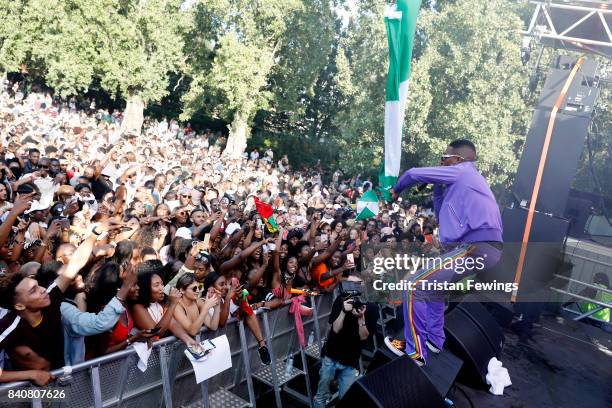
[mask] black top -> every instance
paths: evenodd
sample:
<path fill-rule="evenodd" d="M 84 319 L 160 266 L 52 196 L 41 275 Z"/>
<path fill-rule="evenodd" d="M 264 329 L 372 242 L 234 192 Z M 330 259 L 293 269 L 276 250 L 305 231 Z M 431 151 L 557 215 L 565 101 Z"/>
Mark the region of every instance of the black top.
<path fill-rule="evenodd" d="M 60 306 L 64 298 L 63 292 L 53 284 L 52 288 L 49 292 L 51 303 L 48 307 L 42 309 L 42 321 L 36 327 L 32 327 L 25 319 L 20 319 L 15 326 L 15 322 L 18 317 L 14 312 L 9 313 L 0 320 L 0 334 L 7 334 L 0 344 L 0 349 L 6 349 L 11 357 L 12 351 L 18 346 L 27 346 L 33 351 L 50 362 L 52 369 L 60 368 L 64 366 L 64 354 L 63 333 Z M 19 370 L 20 366 L 17 358 L 12 358 L 13 369 Z"/>
<path fill-rule="evenodd" d="M 259 303 L 260 302 L 273 300 L 274 296 L 269 288 L 262 286 L 256 286 L 249 290 L 251 297 L 249 300 L 249 304 Z"/>
<path fill-rule="evenodd" d="M 91 189 L 93 194 L 98 201 L 102 200 L 103 196 L 109 192 L 113 192 L 113 185 L 110 181 L 105 179 L 103 176 L 99 176 L 99 177 L 91 181 Z"/>
<path fill-rule="evenodd" d="M 337 333 L 333 332 L 333 327 L 330 327 L 328 338 L 323 348 L 323 355 L 332 359 L 344 365 L 353 367 L 359 370 L 359 358 L 361 353 L 362 345 L 359 335 L 359 329 L 357 317 L 351 313 L 345 314 L 344 323 L 342 329 Z M 375 333 L 378 314 L 376 307 L 368 302 L 365 317 L 366 327 L 369 333 L 369 337 Z M 343 306 L 342 298 L 340 296 L 335 299 L 329 319 L 330 326 L 338 318 Z"/>

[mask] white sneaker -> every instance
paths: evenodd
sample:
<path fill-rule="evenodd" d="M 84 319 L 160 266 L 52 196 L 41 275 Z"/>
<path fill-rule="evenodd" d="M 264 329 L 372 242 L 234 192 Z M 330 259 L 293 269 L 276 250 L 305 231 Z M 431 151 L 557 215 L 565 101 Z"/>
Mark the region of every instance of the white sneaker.
<path fill-rule="evenodd" d="M 396 355 L 401 357 L 401 356 L 405 355 L 405 341 L 400 340 L 391 338 L 392 337 L 387 336 L 384 340 L 385 344 L 390 351 L 391 351 Z"/>
<path fill-rule="evenodd" d="M 435 354 L 439 354 L 442 350 L 436 346 L 431 342 L 428 340 L 426 340 L 426 345 L 427 347 L 431 352 Z"/>

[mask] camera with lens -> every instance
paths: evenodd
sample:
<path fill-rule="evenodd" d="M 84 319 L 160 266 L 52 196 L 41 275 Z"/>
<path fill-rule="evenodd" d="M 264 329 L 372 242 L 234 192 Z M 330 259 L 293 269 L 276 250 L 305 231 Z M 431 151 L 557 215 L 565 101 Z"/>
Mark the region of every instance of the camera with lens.
<path fill-rule="evenodd" d="M 340 283 L 339 287 L 340 293 L 340 297 L 342 298 L 343 302 L 348 300 L 353 306 L 354 310 L 359 310 L 363 306 L 368 303 L 362 299 L 362 283 L 354 281 L 347 280 Z"/>
<path fill-rule="evenodd" d="M 350 290 L 346 291 L 341 293 L 341 294 L 343 301 L 349 301 L 349 303 L 353 305 L 354 310 L 358 310 L 363 306 L 367 303 L 363 301 L 360 296 L 361 296 L 361 292 L 354 290 Z"/>

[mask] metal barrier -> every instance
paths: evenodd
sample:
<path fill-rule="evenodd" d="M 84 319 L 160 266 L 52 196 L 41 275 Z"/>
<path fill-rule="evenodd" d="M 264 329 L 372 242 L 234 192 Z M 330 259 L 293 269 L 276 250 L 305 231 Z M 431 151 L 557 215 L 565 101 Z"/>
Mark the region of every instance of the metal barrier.
<path fill-rule="evenodd" d="M 593 284 L 595 274 L 600 273 L 605 275 L 612 280 L 612 248 L 606 247 L 593 242 L 583 241 L 568 237 L 564 253 L 566 260 L 572 264 L 570 276 L 555 274 L 554 284 L 561 287 L 550 286 L 551 292 L 550 301 L 560 303 L 562 310 L 574 315 L 573 320 L 578 321 L 592 316 L 602 310 L 612 307 L 612 305 L 604 302 L 581 295 L 584 288 L 588 288 L 607 293 L 612 293 L 610 289 L 601 287 Z M 567 306 L 568 303 L 573 306 L 580 301 L 587 302 L 599 306 L 587 312 L 583 312 Z"/>
<path fill-rule="evenodd" d="M 93 407 L 97 408 L 116 407 L 126 408 L 199 406 L 204 407 L 257 406 L 253 378 L 274 388 L 278 408 L 279 407 L 281 386 L 287 382 L 284 363 L 288 355 L 300 354 L 306 368 L 304 351 L 299 348 L 293 315 L 288 314 L 288 305 L 272 311 L 258 310 L 260 325 L 266 337 L 272 361 L 271 366 L 264 366 L 259 359 L 256 339 L 244 326 L 244 322 L 233 318 L 228 321 L 225 327 L 215 331 L 201 330 L 200 339 L 212 338 L 226 333 L 229 340 L 233 367 L 200 384 L 196 384 L 191 364 L 184 355 L 185 344 L 173 337 L 167 337 L 155 343 L 144 374 L 136 366 L 138 358 L 133 348 L 128 349 L 53 371 L 57 379 L 50 387 L 62 387 L 65 391 L 65 397 L 62 401 L 52 402 L 35 400 L 25 403 L 9 403 L 6 397 L 9 390 L 33 387 L 29 382 L 18 382 L 0 385 L 0 407 L 71 407 L 78 408 Z M 312 297 L 313 317 L 302 319 L 306 337 L 314 330 L 316 342 L 308 347 L 306 352 L 318 358 L 324 336 L 329 328 L 328 321 L 333 300 L 331 294 Z M 294 368 L 291 378 L 301 374 L 309 374 Z M 301 400 L 309 405 L 313 397 L 309 395 Z M 269 374 L 274 381 L 267 381 Z"/>

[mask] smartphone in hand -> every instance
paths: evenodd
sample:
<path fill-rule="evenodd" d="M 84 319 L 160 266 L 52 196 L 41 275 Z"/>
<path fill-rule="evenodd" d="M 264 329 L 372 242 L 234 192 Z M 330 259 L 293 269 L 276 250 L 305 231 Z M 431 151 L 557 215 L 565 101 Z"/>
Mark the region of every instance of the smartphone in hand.
<path fill-rule="evenodd" d="M 349 268 L 353 268 L 355 267 L 355 263 L 354 256 L 352 253 L 348 253 L 350 254 L 347 254 L 347 265 Z"/>

